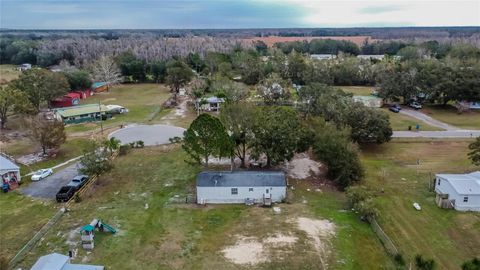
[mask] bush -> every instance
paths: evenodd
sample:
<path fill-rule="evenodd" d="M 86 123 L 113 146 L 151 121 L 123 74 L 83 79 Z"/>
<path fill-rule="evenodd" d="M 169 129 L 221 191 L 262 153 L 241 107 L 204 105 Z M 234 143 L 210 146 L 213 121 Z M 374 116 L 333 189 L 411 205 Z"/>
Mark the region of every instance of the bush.
<path fill-rule="evenodd" d="M 462 270 L 480 270 L 480 259 L 478 258 L 473 258 L 472 260 L 464 262 L 462 265 Z"/>
<path fill-rule="evenodd" d="M 378 210 L 374 201 L 374 196 L 371 191 L 364 186 L 358 185 L 356 186 L 352 186 L 347 188 L 347 192 L 346 193 L 350 204 L 352 208 L 356 210 L 364 218 L 369 219 L 370 217 L 374 217 L 378 215 Z"/>
<path fill-rule="evenodd" d="M 131 150 L 132 146 L 129 144 L 125 144 L 127 145 L 121 145 L 119 149 L 119 155 L 125 155 Z"/>
<path fill-rule="evenodd" d="M 403 257 L 400 253 L 398 253 L 394 256 L 394 260 L 396 264 L 400 266 L 404 266 L 406 265 L 405 261 Z"/>
<path fill-rule="evenodd" d="M 144 142 L 141 140 L 140 140 L 136 142 L 136 147 L 139 148 L 144 148 Z"/>

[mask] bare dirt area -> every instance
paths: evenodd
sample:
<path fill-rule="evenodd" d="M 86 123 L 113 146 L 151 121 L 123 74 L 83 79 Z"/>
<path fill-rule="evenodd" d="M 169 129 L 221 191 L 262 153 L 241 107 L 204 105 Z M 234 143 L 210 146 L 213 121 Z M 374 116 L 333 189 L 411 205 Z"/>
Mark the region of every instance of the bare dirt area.
<path fill-rule="evenodd" d="M 323 164 L 312 159 L 310 157 L 307 153 L 300 153 L 295 155 L 293 159 L 289 162 L 285 164 L 285 168 L 284 168 L 287 172 L 288 177 L 295 179 L 301 180 L 306 179 L 312 177 L 316 177 L 324 175 L 326 172 L 326 168 Z"/>
<path fill-rule="evenodd" d="M 324 36 L 302 37 L 292 37 L 270 36 L 267 37 L 258 37 L 243 39 L 246 41 L 263 41 L 268 47 L 272 47 L 275 43 L 280 42 L 304 41 L 310 41 L 316 39 L 323 39 L 342 40 L 351 41 L 360 47 L 367 38 L 369 43 L 377 41 L 376 39 L 373 39 L 369 36 Z"/>

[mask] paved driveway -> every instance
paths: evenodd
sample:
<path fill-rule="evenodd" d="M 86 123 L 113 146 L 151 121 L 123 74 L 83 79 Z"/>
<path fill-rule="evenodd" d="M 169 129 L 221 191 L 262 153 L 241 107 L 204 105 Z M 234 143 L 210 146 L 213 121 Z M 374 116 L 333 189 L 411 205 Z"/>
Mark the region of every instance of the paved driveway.
<path fill-rule="evenodd" d="M 41 180 L 37 182 L 32 182 L 27 186 L 20 189 L 21 193 L 32 197 L 48 199 L 55 199 L 56 194 L 62 186 L 66 185 L 70 180 L 78 174 L 77 167 L 80 164 L 77 162 L 56 172 L 50 176 Z"/>
<path fill-rule="evenodd" d="M 120 129 L 109 134 L 109 138 L 114 137 L 120 140 L 124 144 L 141 140 L 147 146 L 166 144 L 168 144 L 170 138 L 177 137 L 183 137 L 183 133 L 185 129 L 179 127 L 167 125 L 135 125 Z"/>
<path fill-rule="evenodd" d="M 405 108 L 401 110 L 400 109 L 400 113 L 417 119 L 422 121 L 431 126 L 433 126 L 447 130 L 459 130 L 459 128 L 440 121 L 433 118 L 425 114 L 418 110 L 414 110 Z"/>

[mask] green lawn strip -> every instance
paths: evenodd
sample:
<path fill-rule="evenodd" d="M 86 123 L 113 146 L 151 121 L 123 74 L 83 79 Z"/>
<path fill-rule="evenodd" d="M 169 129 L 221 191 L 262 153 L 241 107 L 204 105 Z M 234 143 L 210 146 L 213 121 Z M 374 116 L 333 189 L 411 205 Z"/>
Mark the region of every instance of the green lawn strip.
<path fill-rule="evenodd" d="M 422 112 L 438 120 L 457 127 L 465 129 L 480 129 L 480 110 L 472 110 L 459 114 L 456 108 L 450 105 L 444 106 L 440 106 L 424 106 Z"/>
<path fill-rule="evenodd" d="M 343 90 L 343 91 L 347 93 L 351 93 L 354 95 L 367 96 L 371 96 L 372 92 L 372 91 L 374 88 L 370 86 L 339 86 L 337 87 Z"/>
<path fill-rule="evenodd" d="M 466 157 L 466 142 L 450 142 L 441 142 L 420 143 L 416 142 L 391 143 L 363 151 L 363 161 L 366 168 L 366 184 L 372 188 L 377 194 L 377 200 L 380 212 L 379 223 L 395 244 L 405 258 L 410 261 L 418 254 L 435 259 L 441 269 L 458 269 L 462 262 L 473 257 L 476 250 L 480 250 L 480 234 L 476 233 L 476 229 L 480 224 L 480 215 L 476 213 L 463 213 L 452 210 L 439 209 L 434 202 L 435 194 L 428 191 L 429 180 L 436 172 L 461 172 L 468 171 L 473 169 Z M 414 210 L 412 204 L 417 201 L 422 207 L 421 211 Z M 417 159 L 421 160 L 420 165 L 416 165 Z"/>
<path fill-rule="evenodd" d="M 1 207 L 0 214 L 0 229 L 2 232 L 2 238 L 0 242 L 0 257 L 11 259 L 22 246 L 26 244 L 35 234 L 53 215 L 56 210 L 53 208 L 51 203 L 35 200 L 25 196 L 20 195 L 16 192 L 0 193 L 0 203 Z"/>

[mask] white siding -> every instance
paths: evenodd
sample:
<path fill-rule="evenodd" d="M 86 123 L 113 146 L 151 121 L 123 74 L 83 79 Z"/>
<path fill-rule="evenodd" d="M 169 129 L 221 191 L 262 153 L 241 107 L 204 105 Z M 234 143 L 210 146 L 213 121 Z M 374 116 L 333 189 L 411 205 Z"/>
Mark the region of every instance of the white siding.
<path fill-rule="evenodd" d="M 454 208 L 459 211 L 480 211 L 480 194 L 471 194 L 467 195 L 463 194 L 459 194 L 447 180 L 437 176 L 435 184 L 435 189 L 436 193 L 443 194 L 448 194 L 449 196 L 448 200 L 453 201 L 454 199 Z M 464 202 L 464 197 L 468 197 L 468 202 Z"/>
<path fill-rule="evenodd" d="M 272 202 L 280 202 L 286 198 L 286 186 L 280 187 L 277 186 L 273 187 L 206 187 L 197 187 L 197 203 L 201 204 L 206 203 L 216 203 L 220 204 L 235 203 L 245 203 L 245 199 L 253 199 L 256 203 L 263 202 L 264 194 L 266 194 L 266 189 L 268 189 L 272 197 Z M 232 188 L 237 188 L 239 194 L 232 194 Z M 254 191 L 250 191 L 251 188 Z"/>

